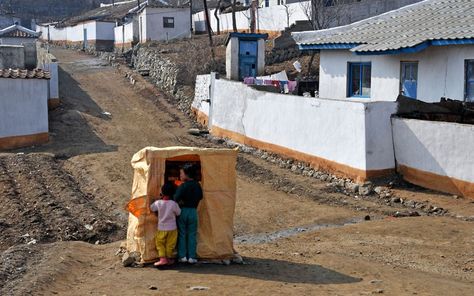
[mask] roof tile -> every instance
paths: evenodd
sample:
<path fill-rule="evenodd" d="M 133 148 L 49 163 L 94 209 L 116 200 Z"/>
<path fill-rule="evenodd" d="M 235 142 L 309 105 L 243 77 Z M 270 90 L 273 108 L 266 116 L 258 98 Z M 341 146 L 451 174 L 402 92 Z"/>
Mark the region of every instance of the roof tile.
<path fill-rule="evenodd" d="M 429 40 L 460 39 L 467 39 L 474 38 L 474 0 L 426 0 L 414 4 L 348 25 L 324 30 L 293 33 L 293 37 L 298 45 L 317 45 L 326 44 L 357 43 L 362 44 L 350 50 L 356 52 L 367 52 L 393 50 L 415 46 Z"/>

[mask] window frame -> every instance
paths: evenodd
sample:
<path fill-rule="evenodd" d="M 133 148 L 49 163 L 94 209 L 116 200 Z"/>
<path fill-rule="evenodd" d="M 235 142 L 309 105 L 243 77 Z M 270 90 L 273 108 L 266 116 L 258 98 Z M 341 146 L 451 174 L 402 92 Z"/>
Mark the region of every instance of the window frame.
<path fill-rule="evenodd" d="M 468 100 L 468 85 L 472 83 L 473 85 L 474 83 L 474 81 L 470 82 L 468 82 L 468 72 L 469 64 L 472 63 L 473 65 L 473 72 L 474 70 L 474 59 L 465 59 L 464 66 L 464 101 L 467 102 L 474 102 L 474 98 L 473 100 Z M 472 94 L 473 95 L 474 97 L 474 94 Z"/>
<path fill-rule="evenodd" d="M 164 15 L 163 20 L 163 28 L 175 28 L 175 18 L 173 17 L 165 17 Z M 170 20 L 172 20 L 172 22 L 167 22 Z"/>
<path fill-rule="evenodd" d="M 372 83 L 371 79 L 372 73 L 372 63 L 370 62 L 348 62 L 347 71 L 348 72 L 347 79 L 347 98 L 371 98 L 372 91 L 371 87 Z M 362 94 L 363 76 L 363 66 L 369 66 L 370 68 L 370 77 L 369 75 L 370 82 L 369 80 L 370 86 L 370 94 L 368 95 L 353 95 L 352 82 L 352 70 L 353 66 L 359 66 L 360 68 L 360 72 L 359 77 L 360 81 L 359 84 L 361 92 Z"/>
<path fill-rule="evenodd" d="M 403 90 L 403 65 L 409 64 L 416 65 L 416 77 L 417 87 L 416 94 L 417 92 L 417 97 L 411 99 L 418 99 L 418 86 L 419 78 L 418 80 L 419 68 L 419 61 L 417 60 L 403 60 L 401 61 L 400 62 L 400 69 L 399 88 L 399 94 L 402 94 Z"/>

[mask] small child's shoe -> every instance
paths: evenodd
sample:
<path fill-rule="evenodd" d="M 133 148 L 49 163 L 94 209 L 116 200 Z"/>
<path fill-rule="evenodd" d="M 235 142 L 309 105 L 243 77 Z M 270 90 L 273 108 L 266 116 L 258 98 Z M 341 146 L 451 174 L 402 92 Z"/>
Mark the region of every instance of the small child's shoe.
<path fill-rule="evenodd" d="M 158 260 L 160 261 L 154 263 L 154 266 L 163 266 L 168 264 L 168 262 L 167 258 L 163 257 Z"/>
<path fill-rule="evenodd" d="M 189 258 L 188 261 L 189 264 L 195 264 L 199 261 L 198 260 L 193 258 Z"/>
<path fill-rule="evenodd" d="M 173 265 L 175 263 L 175 259 L 172 258 L 168 258 L 167 260 L 167 262 L 168 260 L 167 265 Z"/>
<path fill-rule="evenodd" d="M 185 257 L 183 257 L 178 260 L 180 263 L 184 263 L 188 262 L 188 259 Z"/>

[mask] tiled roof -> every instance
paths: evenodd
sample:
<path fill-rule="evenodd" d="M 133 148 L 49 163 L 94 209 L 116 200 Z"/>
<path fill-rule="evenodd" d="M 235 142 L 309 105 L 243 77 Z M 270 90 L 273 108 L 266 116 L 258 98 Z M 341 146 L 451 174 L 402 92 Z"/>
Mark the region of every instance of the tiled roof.
<path fill-rule="evenodd" d="M 31 38 L 38 38 L 39 34 L 39 33 L 36 32 L 19 25 L 14 25 L 10 26 L 1 30 L 0 31 L 0 37 L 12 37 Z"/>
<path fill-rule="evenodd" d="M 140 2 L 140 6 L 139 8 L 136 1 L 127 1 L 119 2 L 114 5 L 105 5 L 101 7 L 88 11 L 83 14 L 66 19 L 59 23 L 56 27 L 62 27 L 73 26 L 78 24 L 82 22 L 91 21 L 115 21 L 120 20 L 128 16 L 139 12 L 146 7 L 174 8 L 179 6 L 172 4 L 166 4 L 173 2 L 171 0 L 167 1 L 153 0 L 144 0 Z"/>
<path fill-rule="evenodd" d="M 324 45 L 334 45 L 334 48 L 347 48 L 356 53 L 388 51 L 414 47 L 428 41 L 461 40 L 474 38 L 474 0 L 426 0 L 393 11 L 348 25 L 324 30 L 293 33 L 293 37 L 301 49 L 311 49 L 311 46 Z"/>
<path fill-rule="evenodd" d="M 0 69 L 0 79 L 2 78 L 23 79 L 50 79 L 51 77 L 50 73 L 51 72 L 40 69 L 29 70 L 23 69 Z"/>

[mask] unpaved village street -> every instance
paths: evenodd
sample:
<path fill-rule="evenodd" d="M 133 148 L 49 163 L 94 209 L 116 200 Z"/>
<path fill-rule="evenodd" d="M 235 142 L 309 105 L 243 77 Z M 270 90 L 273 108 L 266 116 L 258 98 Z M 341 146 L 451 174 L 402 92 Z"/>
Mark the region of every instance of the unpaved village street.
<path fill-rule="evenodd" d="M 326 184 L 316 179 L 291 172 L 251 154 L 240 153 L 238 160 L 237 204 L 235 218 L 235 248 L 244 257 L 245 265 L 210 265 L 180 266 L 161 271 L 152 267 L 125 268 L 116 253 L 126 236 L 128 213 L 122 208 L 129 199 L 132 183 L 131 156 L 145 146 L 181 146 L 222 147 L 221 141 L 189 135 L 187 131 L 193 126 L 193 121 L 181 113 L 149 82 L 140 77 L 133 86 L 125 77 L 123 68 L 115 68 L 96 58 L 74 51 L 54 49 L 53 53 L 59 60 L 61 106 L 50 113 L 50 142 L 44 145 L 0 154 L 0 295 L 372 295 L 474 295 L 474 222 L 455 216 L 474 217 L 474 201 L 414 188 L 400 188 L 393 191 L 400 197 L 428 201 L 447 210 L 450 215 L 394 218 L 389 213 L 406 210 L 404 205 L 389 205 L 375 198 L 357 199 L 329 189 Z M 202 291 L 190 290 L 196 286 L 208 287 Z"/>

